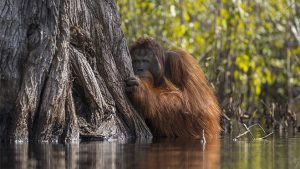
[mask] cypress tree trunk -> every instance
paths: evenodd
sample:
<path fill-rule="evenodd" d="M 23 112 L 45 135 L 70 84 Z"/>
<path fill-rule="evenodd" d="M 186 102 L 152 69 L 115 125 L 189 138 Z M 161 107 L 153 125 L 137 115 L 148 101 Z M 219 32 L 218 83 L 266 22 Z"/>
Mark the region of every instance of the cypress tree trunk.
<path fill-rule="evenodd" d="M 2 0 L 0 4 L 0 127 L 0 138 L 5 140 L 9 139 L 15 141 L 77 141 L 80 137 L 99 137 L 104 139 L 115 138 L 119 139 L 135 137 L 139 138 L 150 137 L 151 133 L 141 118 L 133 108 L 124 91 L 124 80 L 133 74 L 129 53 L 126 41 L 121 30 L 120 21 L 115 0 L 26 0 Z"/>

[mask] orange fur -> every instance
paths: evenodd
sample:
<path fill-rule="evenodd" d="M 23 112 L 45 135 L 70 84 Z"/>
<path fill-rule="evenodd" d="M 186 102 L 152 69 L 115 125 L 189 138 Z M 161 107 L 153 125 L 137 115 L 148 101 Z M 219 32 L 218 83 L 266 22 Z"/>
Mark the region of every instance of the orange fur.
<path fill-rule="evenodd" d="M 147 122 L 154 135 L 172 137 L 186 137 L 201 138 L 204 129 L 205 137 L 208 139 L 217 137 L 220 131 L 219 119 L 220 111 L 216 98 L 207 81 L 203 72 L 193 57 L 184 51 L 168 52 L 164 51 L 163 54 L 160 50 L 159 55 L 155 55 L 163 62 L 164 72 L 163 77 L 159 86 L 155 86 L 150 81 L 142 79 L 140 84 L 135 92 L 132 93 L 131 98 L 143 117 Z M 135 43 L 131 51 L 140 47 L 145 46 L 145 43 Z M 152 39 L 147 39 L 147 42 L 154 43 Z M 154 50 L 158 49 L 150 46 L 150 49 Z M 138 42 L 145 41 L 143 38 L 142 40 L 138 40 Z"/>

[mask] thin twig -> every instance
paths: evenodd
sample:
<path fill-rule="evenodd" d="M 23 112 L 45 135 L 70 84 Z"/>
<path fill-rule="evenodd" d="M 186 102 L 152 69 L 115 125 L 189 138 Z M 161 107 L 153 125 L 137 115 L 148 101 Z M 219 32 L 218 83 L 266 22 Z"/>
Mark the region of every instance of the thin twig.
<path fill-rule="evenodd" d="M 248 131 L 243 132 L 245 133 L 240 134 L 233 139 L 233 141 L 235 141 L 239 138 L 247 134 L 248 133 L 250 132 Z"/>
<path fill-rule="evenodd" d="M 252 138 L 252 140 L 255 140 L 255 138 L 252 133 L 250 129 L 251 128 L 255 126 L 259 126 L 263 131 L 265 135 L 266 136 L 264 136 L 260 138 L 258 138 L 258 140 L 265 139 L 271 135 L 273 134 L 273 132 L 268 134 L 266 132 L 262 127 L 261 125 L 257 123 L 252 125 L 248 127 L 244 122 L 243 125 L 245 127 L 246 131 L 240 134 L 233 139 L 233 141 L 238 141 L 236 140 L 243 136 L 249 133 L 250 133 L 250 134 Z"/>
<path fill-rule="evenodd" d="M 261 139 L 265 139 L 274 133 L 272 132 L 260 138 Z"/>
<path fill-rule="evenodd" d="M 263 130 L 264 134 L 267 134 L 260 124 L 256 123 L 257 124 L 254 124 L 248 127 L 249 129 L 255 126 L 258 126 Z"/>
<path fill-rule="evenodd" d="M 249 130 L 249 132 L 252 137 L 252 139 L 256 139 L 255 138 L 250 130 L 244 122 L 243 125 L 246 129 L 248 132 Z"/>

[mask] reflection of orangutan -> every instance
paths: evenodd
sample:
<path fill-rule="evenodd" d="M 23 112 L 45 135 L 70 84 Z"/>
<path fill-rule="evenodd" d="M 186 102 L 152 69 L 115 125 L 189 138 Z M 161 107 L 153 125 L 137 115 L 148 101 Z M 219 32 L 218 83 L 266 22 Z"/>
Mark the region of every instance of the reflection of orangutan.
<path fill-rule="evenodd" d="M 139 111 L 149 127 L 155 136 L 180 137 L 186 137 L 201 138 L 203 134 L 203 129 L 206 138 L 212 138 L 218 136 L 220 130 L 219 121 L 220 112 L 217 101 L 212 91 L 209 86 L 204 74 L 194 58 L 184 51 L 166 51 L 156 43 L 153 39 L 147 38 L 140 38 L 131 46 L 130 50 L 134 72 L 137 77 L 132 77 L 126 80 L 127 90 L 132 101 L 135 106 Z"/>

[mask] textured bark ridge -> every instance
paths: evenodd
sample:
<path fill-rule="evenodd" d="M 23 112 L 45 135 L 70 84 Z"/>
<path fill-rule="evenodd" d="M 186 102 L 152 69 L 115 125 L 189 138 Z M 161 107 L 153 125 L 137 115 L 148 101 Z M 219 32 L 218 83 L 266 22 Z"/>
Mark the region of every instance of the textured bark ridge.
<path fill-rule="evenodd" d="M 40 141 L 77 141 L 81 137 L 95 137 L 104 139 L 115 138 L 119 139 L 135 137 L 140 138 L 151 137 L 151 133 L 141 118 L 133 108 L 124 91 L 124 79 L 133 75 L 127 44 L 121 30 L 119 17 L 115 1 L 105 0 L 26 0 L 17 1 L 11 0 L 0 1 L 0 116 L 0 138 L 21 141 L 35 140 Z"/>

